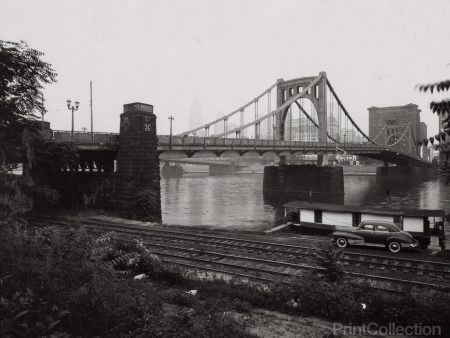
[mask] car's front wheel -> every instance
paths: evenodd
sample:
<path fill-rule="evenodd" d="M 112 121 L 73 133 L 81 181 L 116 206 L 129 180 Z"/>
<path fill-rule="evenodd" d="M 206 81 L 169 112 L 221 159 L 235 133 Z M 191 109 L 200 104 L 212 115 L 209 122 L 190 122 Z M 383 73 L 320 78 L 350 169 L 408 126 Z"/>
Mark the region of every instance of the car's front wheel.
<path fill-rule="evenodd" d="M 393 253 L 398 253 L 400 251 L 401 247 L 400 243 L 396 241 L 392 241 L 390 242 L 389 242 L 387 246 L 388 246 L 389 251 Z"/>
<path fill-rule="evenodd" d="M 342 237 L 338 237 L 336 240 L 336 244 L 339 248 L 343 248 L 347 247 L 348 243 L 347 239 L 346 239 Z"/>

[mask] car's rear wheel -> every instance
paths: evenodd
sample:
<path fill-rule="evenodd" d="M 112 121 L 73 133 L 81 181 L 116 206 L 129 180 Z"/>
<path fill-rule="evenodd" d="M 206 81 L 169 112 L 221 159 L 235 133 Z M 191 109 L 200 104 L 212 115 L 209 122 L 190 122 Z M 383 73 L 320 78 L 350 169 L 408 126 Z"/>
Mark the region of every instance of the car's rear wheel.
<path fill-rule="evenodd" d="M 338 237 L 336 240 L 336 244 L 339 248 L 343 248 L 347 247 L 348 243 L 347 239 L 346 239 L 342 237 Z"/>
<path fill-rule="evenodd" d="M 388 243 L 388 247 L 389 251 L 393 253 L 397 253 L 401 250 L 401 246 L 399 242 L 395 241 L 392 241 Z"/>

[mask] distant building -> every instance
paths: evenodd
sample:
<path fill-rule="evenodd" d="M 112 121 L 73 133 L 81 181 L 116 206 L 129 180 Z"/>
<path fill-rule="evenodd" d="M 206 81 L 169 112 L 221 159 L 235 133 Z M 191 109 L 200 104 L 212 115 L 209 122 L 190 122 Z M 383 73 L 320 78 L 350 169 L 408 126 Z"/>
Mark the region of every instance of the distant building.
<path fill-rule="evenodd" d="M 417 141 L 421 141 L 428 138 L 427 130 L 427 126 L 426 123 L 422 122 L 420 122 L 420 134 L 417 140 Z M 429 159 L 430 153 L 429 149 L 425 148 L 427 147 L 422 147 L 422 157 L 425 159 Z"/>
<path fill-rule="evenodd" d="M 288 115 L 285 126 L 285 130 L 286 140 L 309 142 L 319 142 L 319 131 L 307 118 L 303 116 L 299 119 L 294 119 L 290 120 Z M 361 134 L 353 128 L 341 128 L 339 131 L 339 125 L 338 120 L 334 117 L 328 115 L 327 130 L 328 134 L 338 142 L 347 143 L 363 143 L 364 140 Z"/>
<path fill-rule="evenodd" d="M 202 108 L 198 100 L 194 100 L 196 101 L 192 104 L 190 111 L 189 125 L 189 129 L 193 129 L 199 127 L 203 124 L 203 119 Z"/>
<path fill-rule="evenodd" d="M 214 133 L 212 134 L 211 132 L 211 135 L 219 135 L 225 131 L 224 128 L 224 124 L 223 122 L 221 123 L 216 123 L 214 126 Z M 224 116 L 226 114 L 222 111 L 221 111 L 217 114 L 216 118 L 218 119 Z"/>
<path fill-rule="evenodd" d="M 418 140 L 421 134 L 420 115 L 421 110 L 419 109 L 417 105 L 411 103 L 404 106 L 374 107 L 368 108 L 369 114 L 369 137 L 380 143 L 386 143 L 386 134 L 382 130 L 385 125 L 389 125 L 393 126 L 398 125 L 399 127 L 409 125 L 412 131 L 414 137 L 409 137 L 408 140 L 402 140 L 397 143 L 397 146 L 407 151 L 416 147 L 415 140 Z"/>
<path fill-rule="evenodd" d="M 420 131 L 419 135 L 418 140 L 422 140 L 428 137 L 427 134 L 427 126 L 425 122 L 420 122 Z"/>

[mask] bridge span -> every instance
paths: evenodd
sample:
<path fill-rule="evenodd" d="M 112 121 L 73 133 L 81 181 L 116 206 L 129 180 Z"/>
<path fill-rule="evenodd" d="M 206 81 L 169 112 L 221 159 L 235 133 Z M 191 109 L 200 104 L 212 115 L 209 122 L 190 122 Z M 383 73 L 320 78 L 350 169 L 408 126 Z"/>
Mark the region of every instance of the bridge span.
<path fill-rule="evenodd" d="M 405 166 L 431 167 L 431 163 L 415 155 L 398 148 L 374 144 L 368 142 L 358 143 L 305 142 L 299 141 L 266 140 L 258 139 L 234 138 L 201 137 L 158 135 L 157 154 L 174 155 L 190 158 L 197 154 L 208 152 L 220 156 L 224 154 L 242 156 L 248 153 L 256 153 L 260 155 L 271 152 L 278 155 L 316 153 L 344 153 L 367 157 L 394 164 Z M 93 141 L 90 133 L 75 133 L 73 141 L 80 153 L 86 155 L 91 152 L 108 154 L 113 157 L 117 153 L 119 146 L 119 133 L 94 133 Z M 71 141 L 71 133 L 67 131 L 53 131 L 52 136 L 55 141 Z"/>

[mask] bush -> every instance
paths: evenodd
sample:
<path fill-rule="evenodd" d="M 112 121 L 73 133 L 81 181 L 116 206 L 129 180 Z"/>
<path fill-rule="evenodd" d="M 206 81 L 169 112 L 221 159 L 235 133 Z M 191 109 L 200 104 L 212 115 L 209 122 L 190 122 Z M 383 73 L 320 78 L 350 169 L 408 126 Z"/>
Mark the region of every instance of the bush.
<path fill-rule="evenodd" d="M 0 240 L 5 244 L 0 247 L 1 262 L 0 271 L 0 291 L 2 298 L 0 304 L 1 336 L 22 336 L 26 337 L 45 336 L 65 337 L 70 335 L 83 336 L 115 337 L 120 336 L 205 337 L 213 335 L 220 337 L 247 336 L 245 330 L 222 313 L 227 300 L 205 302 L 199 298 L 188 295 L 182 290 L 161 292 L 160 288 L 164 284 L 182 285 L 188 283 L 181 271 L 166 266 L 140 242 L 118 238 L 112 233 L 96 238 L 88 234 L 83 228 L 59 230 L 49 227 L 36 229 L 15 223 L 0 225 Z M 167 316 L 162 306 L 166 300 L 184 307 L 195 307 L 193 313 L 182 311 Z M 129 277 L 142 273 L 148 274 L 151 279 L 135 280 Z M 155 287 L 155 281 L 164 283 Z"/>
<path fill-rule="evenodd" d="M 146 189 L 139 191 L 136 195 L 136 200 L 134 204 L 131 209 L 131 218 L 136 219 L 143 221 L 157 222 L 161 222 L 161 213 L 160 196 L 159 191 L 152 189 Z"/>
<path fill-rule="evenodd" d="M 325 269 L 324 273 L 326 277 L 329 281 L 334 282 L 342 279 L 343 275 L 343 271 L 342 267 L 338 264 L 339 257 L 342 251 L 329 244 L 325 245 L 319 246 L 315 253 L 316 253 L 316 259 L 318 260 L 318 264 Z"/>

